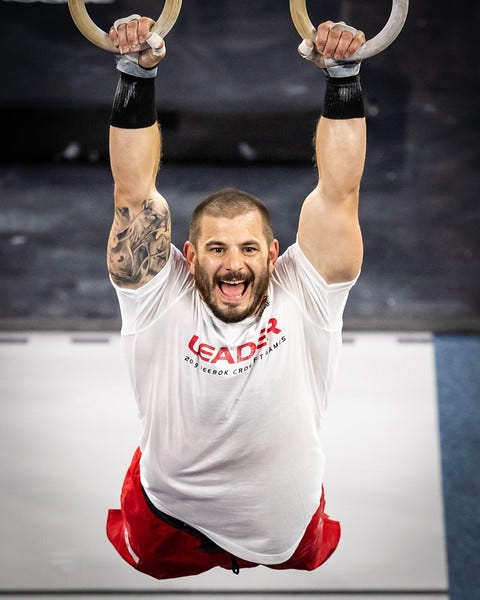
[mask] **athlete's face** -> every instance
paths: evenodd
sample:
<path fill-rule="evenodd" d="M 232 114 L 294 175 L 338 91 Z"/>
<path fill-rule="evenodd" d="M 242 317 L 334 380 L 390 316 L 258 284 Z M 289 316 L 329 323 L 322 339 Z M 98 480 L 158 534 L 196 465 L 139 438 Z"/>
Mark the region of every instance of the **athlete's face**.
<path fill-rule="evenodd" d="M 269 279 L 278 256 L 278 243 L 276 239 L 269 244 L 264 234 L 260 214 L 254 210 L 233 218 L 202 216 L 200 237 L 195 247 L 191 242 L 186 242 L 184 251 L 191 272 L 194 276 L 197 287 L 203 299 L 217 317 L 226 322 L 237 322 L 255 313 L 258 309 L 267 290 Z"/>

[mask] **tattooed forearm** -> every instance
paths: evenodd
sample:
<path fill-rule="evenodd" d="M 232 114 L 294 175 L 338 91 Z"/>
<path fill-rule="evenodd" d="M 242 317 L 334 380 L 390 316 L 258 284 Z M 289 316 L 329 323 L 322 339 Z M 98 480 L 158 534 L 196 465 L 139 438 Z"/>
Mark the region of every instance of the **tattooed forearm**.
<path fill-rule="evenodd" d="M 170 214 L 167 205 L 163 201 L 154 199 L 146 199 L 139 213 L 133 216 L 130 207 L 120 207 L 116 208 L 108 245 L 107 258 L 108 268 L 114 282 L 118 285 L 126 287 L 137 287 L 145 283 L 155 276 L 167 262 L 170 250 L 171 232 Z"/>

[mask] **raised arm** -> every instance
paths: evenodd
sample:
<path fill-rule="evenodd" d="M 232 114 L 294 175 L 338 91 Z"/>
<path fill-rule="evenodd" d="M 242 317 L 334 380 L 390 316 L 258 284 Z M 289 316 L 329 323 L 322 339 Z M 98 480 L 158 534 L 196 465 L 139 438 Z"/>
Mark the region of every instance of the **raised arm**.
<path fill-rule="evenodd" d="M 305 200 L 301 211 L 298 233 L 298 242 L 306 256 L 328 283 L 348 282 L 357 276 L 361 266 L 363 255 L 363 247 L 358 215 L 359 189 L 364 166 L 366 146 L 366 131 L 363 104 L 358 72 L 360 65 L 353 63 L 340 64 L 325 70 L 327 80 L 323 113 L 318 123 L 315 138 L 315 147 L 318 172 L 318 184 Z M 298 49 L 302 56 L 324 68 L 323 58 L 347 59 L 365 42 L 364 34 L 342 24 L 334 24 L 329 21 L 318 27 L 315 45 L 304 41 Z"/>
<path fill-rule="evenodd" d="M 169 258 L 171 233 L 170 216 L 167 202 L 156 189 L 156 177 L 160 166 L 161 152 L 161 134 L 157 121 L 155 103 L 155 85 L 156 65 L 165 54 L 163 39 L 151 40 L 149 31 L 154 22 L 149 18 L 132 19 L 126 23 L 118 24 L 109 31 L 110 38 L 122 53 L 117 62 L 120 75 L 112 110 L 110 133 L 110 161 L 114 182 L 115 213 L 107 247 L 107 266 L 113 281 L 119 286 L 135 289 L 148 282 L 163 268 Z M 138 51 L 147 38 L 158 48 Z"/>

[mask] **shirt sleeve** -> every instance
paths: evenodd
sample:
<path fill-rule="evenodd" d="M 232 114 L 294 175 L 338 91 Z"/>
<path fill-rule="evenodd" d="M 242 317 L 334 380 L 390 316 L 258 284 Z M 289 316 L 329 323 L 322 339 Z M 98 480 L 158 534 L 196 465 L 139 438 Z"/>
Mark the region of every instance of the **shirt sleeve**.
<path fill-rule="evenodd" d="M 120 287 L 110 280 L 116 292 L 119 303 L 122 320 L 122 335 L 132 335 L 146 328 L 169 309 L 176 301 L 192 287 L 193 281 L 183 256 L 177 248 L 172 245 L 169 260 L 160 272 L 143 286 L 134 290 Z"/>
<path fill-rule="evenodd" d="M 287 249 L 277 262 L 274 276 L 278 283 L 285 291 L 294 296 L 301 308 L 313 322 L 324 329 L 332 331 L 341 329 L 343 325 L 343 314 L 350 290 L 356 282 L 360 274 L 352 281 L 332 284 L 328 284 L 303 253 L 299 245 L 295 243 Z"/>

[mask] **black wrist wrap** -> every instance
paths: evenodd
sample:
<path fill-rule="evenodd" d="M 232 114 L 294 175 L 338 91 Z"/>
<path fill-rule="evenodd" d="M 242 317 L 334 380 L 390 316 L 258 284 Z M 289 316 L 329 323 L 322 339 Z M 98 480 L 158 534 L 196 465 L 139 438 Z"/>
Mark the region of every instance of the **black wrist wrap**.
<path fill-rule="evenodd" d="M 119 128 L 134 129 L 148 127 L 156 123 L 157 117 L 155 103 L 155 79 L 135 77 L 121 72 L 114 99 L 110 121 L 111 125 Z"/>
<path fill-rule="evenodd" d="M 362 91 L 359 74 L 351 77 L 335 78 L 326 76 L 326 86 L 323 110 L 322 115 L 327 118 L 340 120 L 341 119 L 361 118 L 365 116 Z"/>

